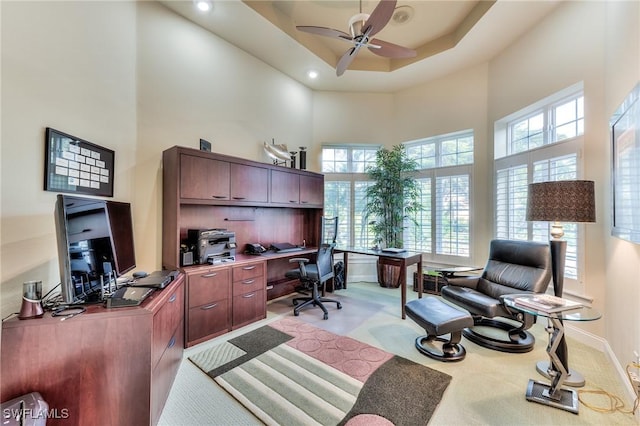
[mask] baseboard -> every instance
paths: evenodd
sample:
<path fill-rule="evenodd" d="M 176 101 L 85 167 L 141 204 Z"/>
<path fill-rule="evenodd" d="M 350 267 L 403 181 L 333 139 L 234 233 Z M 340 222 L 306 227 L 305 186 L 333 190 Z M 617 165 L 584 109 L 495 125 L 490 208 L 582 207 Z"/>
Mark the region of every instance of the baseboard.
<path fill-rule="evenodd" d="M 628 379 L 625 367 L 619 363 L 614 353 L 607 340 L 565 322 L 565 331 L 567 336 L 594 349 L 598 350 L 604 353 L 608 360 L 614 367 L 619 378 L 626 392 L 627 399 L 633 404 L 633 401 L 635 401 L 636 395 L 631 384 Z M 635 415 L 636 420 L 640 423 L 640 409 Z"/>

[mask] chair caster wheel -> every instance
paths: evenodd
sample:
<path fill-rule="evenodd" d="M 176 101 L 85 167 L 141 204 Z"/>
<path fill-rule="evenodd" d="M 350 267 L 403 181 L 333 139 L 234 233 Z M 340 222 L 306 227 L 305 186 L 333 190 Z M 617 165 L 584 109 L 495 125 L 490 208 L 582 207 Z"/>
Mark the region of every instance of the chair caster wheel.
<path fill-rule="evenodd" d="M 293 305 L 296 306 L 298 305 L 298 301 L 293 301 Z"/>
<path fill-rule="evenodd" d="M 342 305 L 339 303 L 337 303 L 337 309 L 342 309 Z"/>
<path fill-rule="evenodd" d="M 324 320 L 328 320 L 328 314 L 325 313 L 323 317 Z"/>
<path fill-rule="evenodd" d="M 299 312 L 294 312 L 294 316 L 299 316 Z"/>

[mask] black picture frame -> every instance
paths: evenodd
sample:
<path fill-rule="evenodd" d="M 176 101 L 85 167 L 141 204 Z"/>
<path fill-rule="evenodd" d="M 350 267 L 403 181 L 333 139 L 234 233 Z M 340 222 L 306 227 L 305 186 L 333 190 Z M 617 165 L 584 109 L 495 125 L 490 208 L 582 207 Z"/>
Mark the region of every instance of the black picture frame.
<path fill-rule="evenodd" d="M 635 243 L 640 244 L 640 184 L 640 82 L 631 91 L 611 118 L 612 165 L 611 170 L 612 194 L 612 224 L 611 235 Z"/>
<path fill-rule="evenodd" d="M 115 152 L 109 149 L 54 129 L 47 127 L 45 134 L 44 190 L 48 191 L 99 196 L 113 197 L 114 183 L 114 170 Z"/>

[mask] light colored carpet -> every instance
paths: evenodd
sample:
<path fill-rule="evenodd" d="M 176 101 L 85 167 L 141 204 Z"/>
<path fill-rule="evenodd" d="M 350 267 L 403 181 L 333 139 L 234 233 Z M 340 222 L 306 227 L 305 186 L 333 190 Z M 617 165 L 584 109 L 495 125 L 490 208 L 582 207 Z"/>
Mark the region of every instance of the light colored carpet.
<path fill-rule="evenodd" d="M 324 321 L 320 310 L 314 307 L 303 310 L 297 318 L 337 334 L 348 336 L 448 374 L 454 377 L 428 425 L 638 425 L 632 415 L 619 412 L 603 413 L 580 404 L 578 415 L 528 401 L 524 398 L 528 379 L 544 380 L 535 370 L 535 362 L 546 359 L 547 334 L 542 320 L 531 329 L 537 340 L 535 350 L 525 354 L 509 354 L 485 349 L 463 338 L 462 343 L 467 349 L 467 357 L 459 363 L 442 363 L 423 356 L 414 347 L 415 338 L 425 332 L 411 320 L 400 319 L 400 290 L 380 288 L 377 283 L 349 283 L 349 289 L 338 291 L 330 297 L 341 299 L 344 309 L 338 310 L 329 306 L 329 319 Z M 267 319 L 186 350 L 184 358 L 159 422 L 160 425 L 260 425 L 260 421 L 186 358 L 214 346 L 283 317 L 292 316 L 291 296 L 269 302 Z M 569 338 L 568 342 L 570 366 L 586 377 L 586 390 L 603 390 L 624 399 L 627 410 L 631 405 L 613 367 L 608 363 L 605 354 Z M 609 400 L 602 395 L 583 395 L 589 404 L 599 407 L 609 407 Z M 408 299 L 417 298 L 416 293 L 408 290 Z M 415 398 L 423 398 L 419 393 Z"/>

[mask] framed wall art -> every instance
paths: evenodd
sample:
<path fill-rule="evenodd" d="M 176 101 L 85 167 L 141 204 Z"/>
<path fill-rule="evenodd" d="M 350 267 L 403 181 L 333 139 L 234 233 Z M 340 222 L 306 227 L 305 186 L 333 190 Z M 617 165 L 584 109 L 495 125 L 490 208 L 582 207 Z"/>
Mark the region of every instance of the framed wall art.
<path fill-rule="evenodd" d="M 114 151 L 51 128 L 46 128 L 45 139 L 45 156 L 44 189 L 48 191 L 83 194 L 113 197 L 114 163 Z"/>
<path fill-rule="evenodd" d="M 610 120 L 612 145 L 612 235 L 636 243 L 640 243 L 640 189 L 640 138 L 640 84 L 639 82 L 629 94 Z"/>

